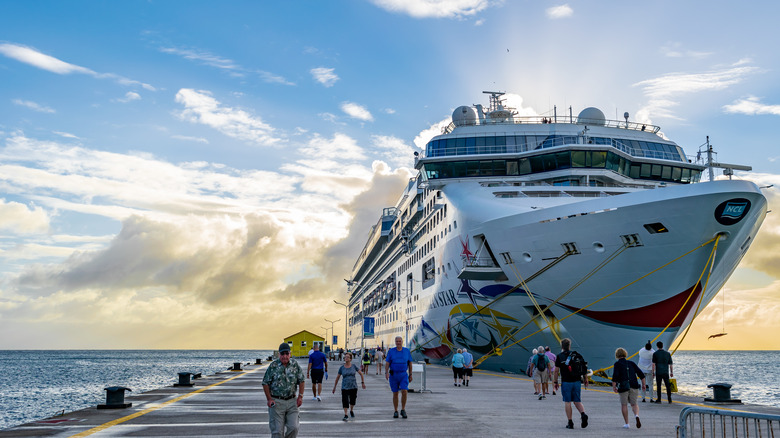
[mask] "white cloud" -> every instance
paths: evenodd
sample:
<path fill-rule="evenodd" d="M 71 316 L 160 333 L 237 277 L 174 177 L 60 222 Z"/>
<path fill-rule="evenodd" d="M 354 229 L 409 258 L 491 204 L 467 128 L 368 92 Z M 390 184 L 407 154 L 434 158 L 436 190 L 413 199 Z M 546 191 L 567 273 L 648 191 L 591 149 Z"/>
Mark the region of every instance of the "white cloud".
<path fill-rule="evenodd" d="M 553 19 L 557 19 L 566 18 L 572 16 L 574 12 L 572 8 L 567 4 L 557 6 L 546 9 L 546 14 L 548 18 Z"/>
<path fill-rule="evenodd" d="M 677 42 L 671 42 L 660 48 L 661 53 L 665 56 L 675 58 L 699 58 L 697 59 L 705 58 L 713 54 L 710 52 L 702 52 L 690 50 L 686 50 L 682 48 L 682 44 Z"/>
<path fill-rule="evenodd" d="M 134 92 L 127 92 L 124 98 L 119 98 L 114 100 L 117 102 L 126 103 L 133 101 L 139 100 L 142 98 L 141 97 L 138 93 Z"/>
<path fill-rule="evenodd" d="M 310 72 L 315 80 L 320 83 L 326 87 L 331 87 L 340 79 L 338 75 L 334 74 L 334 68 L 317 67 L 310 70 Z"/>
<path fill-rule="evenodd" d="M 396 137 L 388 136 L 375 135 L 371 137 L 373 143 L 379 151 L 382 158 L 386 160 L 389 164 L 395 168 L 401 167 L 414 168 L 414 152 L 419 152 L 419 150 L 406 144 L 400 139 Z"/>
<path fill-rule="evenodd" d="M 106 78 L 115 80 L 122 85 L 133 86 L 140 86 L 151 91 L 157 90 L 153 86 L 137 81 L 133 80 L 111 73 L 98 73 L 88 68 L 65 62 L 49 55 L 44 54 L 32 48 L 14 44 L 4 43 L 0 45 L 0 53 L 8 57 L 44 70 L 61 75 L 74 73 L 85 74 L 101 79 Z"/>
<path fill-rule="evenodd" d="M 305 156 L 320 159 L 345 160 L 360 160 L 366 158 L 363 150 L 354 139 L 346 135 L 337 132 L 332 139 L 327 139 L 315 134 L 306 147 L 301 148 L 299 152 Z"/>
<path fill-rule="evenodd" d="M 247 142 L 258 145 L 266 146 L 279 144 L 281 140 L 273 135 L 275 129 L 264 122 L 258 117 L 253 116 L 243 110 L 224 106 L 206 91 L 198 91 L 191 89 L 180 89 L 176 96 L 176 102 L 183 104 L 186 108 L 178 115 L 182 120 L 205 125 L 215 129 L 225 135 Z"/>
<path fill-rule="evenodd" d="M 47 113 L 55 113 L 56 111 L 49 107 L 36 103 L 36 102 L 18 99 L 13 99 L 12 101 L 14 104 L 28 108 L 38 112 Z"/>
<path fill-rule="evenodd" d="M 288 81 L 284 77 L 262 70 L 254 70 L 248 69 L 240 65 L 233 60 L 216 55 L 205 50 L 170 47 L 161 47 L 159 50 L 164 53 L 176 55 L 188 60 L 194 61 L 229 72 L 231 76 L 244 77 L 248 74 L 257 74 L 265 83 L 277 83 L 285 85 L 296 85 Z"/>
<path fill-rule="evenodd" d="M 200 137 L 189 136 L 181 135 L 172 135 L 171 138 L 179 140 L 181 140 L 189 142 L 194 142 L 208 144 L 209 142 L 206 138 Z"/>
<path fill-rule="evenodd" d="M 642 87 L 644 94 L 650 99 L 644 107 L 637 111 L 636 117 L 638 122 L 652 123 L 651 117 L 665 117 L 676 118 L 672 110 L 678 104 L 677 100 L 684 95 L 706 91 L 716 91 L 725 89 L 744 80 L 749 75 L 758 71 L 757 67 L 746 65 L 746 61 L 741 61 L 727 68 L 701 73 L 670 73 L 657 78 L 637 82 L 632 85 Z"/>
<path fill-rule="evenodd" d="M 343 102 L 341 105 L 341 110 L 348 115 L 353 118 L 365 121 L 373 121 L 373 117 L 371 113 L 364 107 L 356 103 L 350 102 Z"/>
<path fill-rule="evenodd" d="M 392 12 L 406 14 L 414 18 L 459 18 L 467 16 L 472 16 L 496 3 L 486 0 L 372 0 L 375 5 Z"/>
<path fill-rule="evenodd" d="M 763 114 L 780 115 L 780 105 L 777 104 L 771 105 L 761 103 L 759 98 L 754 96 L 750 96 L 744 99 L 740 99 L 729 105 L 725 105 L 723 108 L 728 113 L 739 113 L 749 115 L 759 115 Z"/>
<path fill-rule="evenodd" d="M 24 234 L 47 233 L 51 224 L 47 213 L 43 208 L 36 206 L 29 207 L 26 205 L 16 202 L 8 202 L 0 198 L 0 229 L 6 230 L 10 230 Z"/>

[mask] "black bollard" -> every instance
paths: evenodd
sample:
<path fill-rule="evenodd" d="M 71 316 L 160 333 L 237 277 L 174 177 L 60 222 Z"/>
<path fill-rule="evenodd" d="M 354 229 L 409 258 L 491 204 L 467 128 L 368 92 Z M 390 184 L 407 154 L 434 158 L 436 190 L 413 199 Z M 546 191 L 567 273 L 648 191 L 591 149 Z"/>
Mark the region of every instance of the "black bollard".
<path fill-rule="evenodd" d="M 260 358 L 256 358 L 256 360 L 255 364 L 260 365 L 258 364 L 262 364 L 262 359 Z"/>
<path fill-rule="evenodd" d="M 129 388 L 123 387 L 108 387 L 104 389 L 106 392 L 106 405 L 98 405 L 96 409 L 120 409 L 130 407 L 132 406 L 132 403 L 124 403 L 124 391 L 133 391 Z"/>
<path fill-rule="evenodd" d="M 233 371 L 242 371 L 241 364 L 241 362 L 234 362 L 234 364 L 232 370 Z"/>
<path fill-rule="evenodd" d="M 732 399 L 730 395 L 730 389 L 733 385 L 726 383 L 714 383 L 708 385 L 708 388 L 713 388 L 713 398 L 704 398 L 705 402 L 722 403 L 741 404 L 741 400 L 737 399 Z"/>
<path fill-rule="evenodd" d="M 190 387 L 194 385 L 190 381 L 190 376 L 195 374 L 188 372 L 179 372 L 178 374 L 179 378 L 179 382 L 173 385 L 173 386 L 177 387 L 182 386 L 186 386 Z"/>
<path fill-rule="evenodd" d="M 198 379 L 202 377 L 202 373 L 197 373 L 193 374 L 193 379 Z"/>

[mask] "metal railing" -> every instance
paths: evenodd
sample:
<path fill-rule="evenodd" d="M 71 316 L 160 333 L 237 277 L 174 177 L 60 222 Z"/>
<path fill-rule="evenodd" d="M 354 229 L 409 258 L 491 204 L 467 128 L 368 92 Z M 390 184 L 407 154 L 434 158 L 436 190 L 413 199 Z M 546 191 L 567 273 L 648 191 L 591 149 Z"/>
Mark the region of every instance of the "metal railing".
<path fill-rule="evenodd" d="M 780 415 L 774 415 L 713 409 L 697 407 L 684 407 L 680 413 L 677 429 L 677 437 L 681 438 L 698 437 L 771 437 L 780 436 Z"/>
<path fill-rule="evenodd" d="M 540 124 L 561 123 L 621 128 L 631 130 L 646 131 L 656 133 L 660 130 L 659 126 L 644 123 L 613 120 L 589 119 L 581 119 L 577 117 L 565 116 L 550 117 L 549 115 L 541 115 L 537 116 L 514 116 L 505 118 L 493 119 L 487 118 L 482 121 L 475 120 L 471 121 L 461 121 L 460 126 L 489 125 L 516 124 Z M 456 126 L 452 121 L 448 126 L 442 128 L 442 133 L 446 134 L 452 132 Z"/>

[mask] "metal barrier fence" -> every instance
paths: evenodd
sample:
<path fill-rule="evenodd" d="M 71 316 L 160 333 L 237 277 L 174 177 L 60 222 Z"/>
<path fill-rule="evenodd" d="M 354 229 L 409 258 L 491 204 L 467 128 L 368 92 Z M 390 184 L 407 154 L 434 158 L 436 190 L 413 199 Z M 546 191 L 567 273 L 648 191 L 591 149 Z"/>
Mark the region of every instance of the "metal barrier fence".
<path fill-rule="evenodd" d="M 696 407 L 686 407 L 680 412 L 677 438 L 704 437 L 712 438 L 723 437 L 780 437 L 780 415 L 773 415 L 722 410 Z"/>

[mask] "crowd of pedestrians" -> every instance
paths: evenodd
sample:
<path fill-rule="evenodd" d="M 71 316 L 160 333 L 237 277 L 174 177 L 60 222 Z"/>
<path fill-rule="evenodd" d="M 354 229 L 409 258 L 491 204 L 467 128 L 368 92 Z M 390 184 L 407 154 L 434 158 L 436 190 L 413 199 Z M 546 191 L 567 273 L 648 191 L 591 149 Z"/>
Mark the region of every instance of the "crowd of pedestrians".
<path fill-rule="evenodd" d="M 365 376 L 373 359 L 376 363 L 376 374 L 381 375 L 383 370 L 392 394 L 393 418 L 408 418 L 406 407 L 409 383 L 413 381 L 411 351 L 403 345 L 403 340 L 399 335 L 395 340 L 395 347 L 384 350 L 380 347 L 356 352 L 340 350 L 337 357 L 344 359 L 344 364 L 339 367 L 332 391 L 334 395 L 341 380 L 342 405 L 344 412 L 343 422 L 355 417 L 358 388 L 366 389 Z M 582 386 L 588 387 L 590 374 L 585 358 L 571 347 L 571 339 L 561 339 L 561 352 L 555 355 L 548 346 L 540 346 L 533 350 L 525 371 L 533 379 L 534 394 L 540 400 L 546 400 L 552 386 L 552 395 L 559 391 L 567 420 L 565 428 L 574 429 L 574 408 L 579 413 L 580 427 L 587 428 L 589 419 L 582 400 Z M 650 402 L 661 403 L 662 382 L 665 386 L 668 402 L 672 404 L 670 380 L 673 375 L 672 355 L 663 349 L 663 342 L 657 342 L 655 351 L 649 341 L 637 354 L 638 364 L 629 359 L 626 348 L 617 348 L 612 373 L 612 388 L 619 396 L 624 429 L 630 428 L 628 405 L 632 410 L 635 427 L 642 428 L 638 403 L 640 391 L 644 403 L 649 392 Z M 295 360 L 290 360 L 290 346 L 284 342 L 279 349 L 279 358 L 270 364 L 263 379 L 263 387 L 269 411 L 269 426 L 273 436 L 295 437 L 298 429 L 298 410 L 302 403 L 305 384 L 302 369 Z M 310 352 L 306 377 L 311 378 L 313 400 L 322 401 L 321 390 L 323 374 L 327 380 L 327 357 L 315 346 Z M 455 387 L 468 386 L 473 373 L 474 357 L 466 348 L 454 350 L 451 359 Z M 653 376 L 656 381 L 656 397 L 654 401 L 652 385 L 648 382 Z M 356 357 L 360 359 L 358 364 L 352 362 Z"/>

